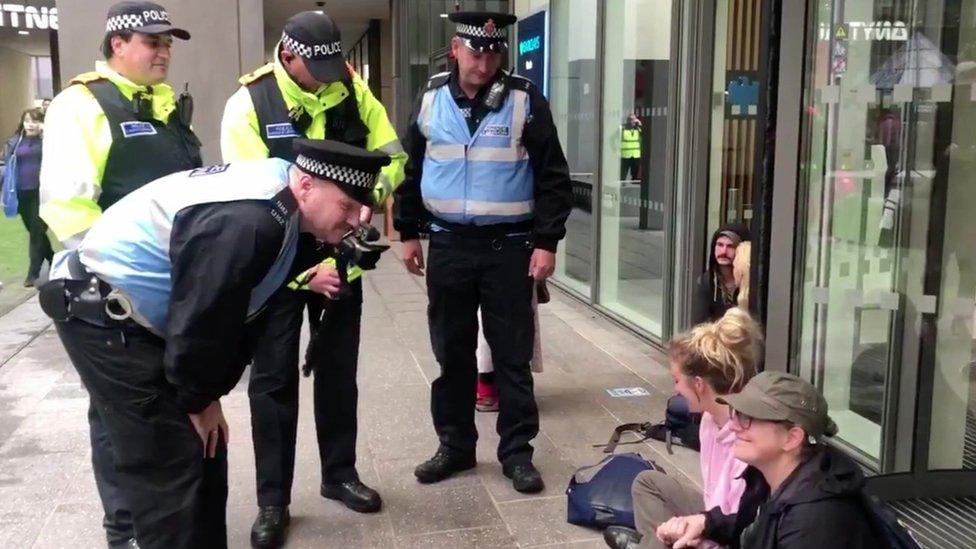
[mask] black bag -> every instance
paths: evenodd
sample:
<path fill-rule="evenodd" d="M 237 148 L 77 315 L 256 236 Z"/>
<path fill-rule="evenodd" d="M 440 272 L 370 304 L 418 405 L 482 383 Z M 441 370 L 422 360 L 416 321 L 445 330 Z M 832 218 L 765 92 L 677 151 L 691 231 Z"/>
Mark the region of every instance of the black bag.
<path fill-rule="evenodd" d="M 594 447 L 604 446 L 604 453 L 613 453 L 618 444 L 636 444 L 648 439 L 658 440 L 666 443 L 666 448 L 669 454 L 673 454 L 672 445 L 676 443 L 696 451 L 700 451 L 699 429 L 701 418 L 701 414 L 691 412 L 686 398 L 680 395 L 674 395 L 668 399 L 664 423 L 629 423 L 618 426 L 606 445 L 594 445 Z M 620 442 L 621 435 L 626 432 L 635 432 L 641 437 L 638 441 Z"/>
<path fill-rule="evenodd" d="M 898 518 L 895 512 L 885 503 L 876 497 L 862 493 L 862 501 L 876 535 L 891 549 L 921 549 L 921 546 L 912 533 Z"/>
<path fill-rule="evenodd" d="M 629 453 L 605 457 L 598 464 L 578 469 L 571 479 L 566 491 L 567 497 L 567 522 L 578 525 L 603 528 L 616 525 L 634 528 L 635 524 L 631 487 L 637 475 L 646 470 L 660 470 L 655 464 L 634 453 Z"/>

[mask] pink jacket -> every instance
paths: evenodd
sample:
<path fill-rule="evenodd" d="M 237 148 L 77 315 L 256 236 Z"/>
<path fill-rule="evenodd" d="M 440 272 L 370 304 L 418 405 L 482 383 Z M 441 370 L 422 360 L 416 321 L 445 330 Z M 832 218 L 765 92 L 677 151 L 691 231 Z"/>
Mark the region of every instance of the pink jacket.
<path fill-rule="evenodd" d="M 720 507 L 723 514 L 732 514 L 737 511 L 740 499 L 745 489 L 745 481 L 740 477 L 748 465 L 732 457 L 732 446 L 736 439 L 728 421 L 721 429 L 709 413 L 705 412 L 702 418 L 700 428 L 700 438 L 701 446 L 700 459 L 703 482 L 704 509 L 709 510 L 715 507 Z"/>

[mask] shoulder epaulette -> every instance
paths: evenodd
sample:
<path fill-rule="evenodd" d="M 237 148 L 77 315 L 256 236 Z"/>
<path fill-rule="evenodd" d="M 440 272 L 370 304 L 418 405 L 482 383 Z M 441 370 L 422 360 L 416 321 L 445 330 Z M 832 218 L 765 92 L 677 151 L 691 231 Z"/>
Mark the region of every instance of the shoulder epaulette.
<path fill-rule="evenodd" d="M 243 85 L 249 84 L 269 74 L 273 73 L 274 67 L 274 63 L 269 63 L 252 72 L 242 76 L 239 78 L 239 82 Z"/>
<path fill-rule="evenodd" d="M 513 74 L 509 76 L 509 86 L 511 89 L 515 89 L 527 92 L 533 87 L 534 87 L 534 83 L 530 80 L 520 75 Z"/>
<path fill-rule="evenodd" d="M 428 81 L 427 86 L 427 90 L 435 89 L 444 85 L 448 83 L 451 73 L 449 72 L 443 72 L 433 75 Z"/>
<path fill-rule="evenodd" d="M 78 75 L 71 80 L 69 85 L 80 84 L 86 84 L 100 80 L 106 79 L 105 77 L 97 72 L 93 71 L 84 73 Z"/>

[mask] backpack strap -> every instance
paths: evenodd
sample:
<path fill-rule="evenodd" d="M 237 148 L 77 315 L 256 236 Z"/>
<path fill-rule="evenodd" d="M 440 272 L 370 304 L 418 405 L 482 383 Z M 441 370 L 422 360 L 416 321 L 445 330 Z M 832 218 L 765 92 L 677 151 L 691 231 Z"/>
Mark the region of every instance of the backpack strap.
<path fill-rule="evenodd" d="M 597 444 L 592 446 L 596 448 L 603 447 L 604 453 L 612 454 L 618 445 L 625 444 L 636 444 L 648 439 L 646 432 L 651 425 L 650 423 L 627 423 L 616 427 L 607 444 Z M 639 434 L 642 438 L 636 441 L 620 442 L 621 436 L 626 432 L 634 432 Z"/>

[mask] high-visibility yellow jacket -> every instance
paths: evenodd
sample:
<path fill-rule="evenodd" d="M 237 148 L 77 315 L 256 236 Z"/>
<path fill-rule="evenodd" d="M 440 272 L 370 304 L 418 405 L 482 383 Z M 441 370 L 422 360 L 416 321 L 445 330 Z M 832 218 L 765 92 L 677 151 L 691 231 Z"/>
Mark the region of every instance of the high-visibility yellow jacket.
<path fill-rule="evenodd" d="M 242 85 L 227 101 L 221 125 L 221 150 L 224 162 L 232 162 L 240 160 L 267 158 L 270 152 L 261 137 L 256 111 L 246 85 L 273 70 L 274 77 L 289 110 L 300 105 L 313 120 L 304 133 L 306 138 L 321 139 L 325 137 L 326 111 L 342 102 L 349 95 L 342 82 L 334 82 L 323 86 L 315 93 L 307 92 L 291 79 L 279 61 L 274 61 L 239 79 Z M 353 72 L 353 85 L 360 116 L 369 130 L 366 146 L 366 150 L 378 150 L 391 156 L 392 162 L 381 171 L 373 195 L 376 204 L 383 204 L 403 179 L 407 156 L 400 143 L 383 105 L 377 100 L 361 77 Z"/>
<path fill-rule="evenodd" d="M 137 92 L 148 92 L 147 88 L 136 84 L 110 68 L 106 62 L 98 61 L 93 72 L 82 74 L 73 79 L 74 84 L 62 91 L 53 100 L 46 111 L 40 180 L 40 215 L 59 241 L 68 248 L 77 246 L 81 239 L 102 213 L 97 203 L 101 190 L 101 182 L 112 144 L 112 135 L 107 118 L 98 102 L 84 83 L 102 78 L 112 81 L 128 100 Z M 152 117 L 165 124 L 176 107 L 175 94 L 168 84 L 152 85 Z"/>
<path fill-rule="evenodd" d="M 641 129 L 622 129 L 621 142 L 621 158 L 641 158 Z"/>
<path fill-rule="evenodd" d="M 289 111 L 299 105 L 311 118 L 311 122 L 305 132 L 305 138 L 320 139 L 325 137 L 327 110 L 340 104 L 349 94 L 343 82 L 334 82 L 324 85 L 315 93 L 305 91 L 288 74 L 278 59 L 240 78 L 241 87 L 227 100 L 221 124 L 221 152 L 225 163 L 241 160 L 267 158 L 270 152 L 261 136 L 257 113 L 246 85 L 272 72 Z M 378 150 L 391 156 L 392 162 L 381 170 L 373 194 L 375 204 L 383 204 L 403 181 L 407 156 L 381 102 L 377 100 L 361 77 L 350 68 L 360 117 L 369 131 L 366 144 L 366 150 Z M 305 289 L 311 277 L 304 273 L 288 286 L 294 289 Z M 353 267 L 348 270 L 347 277 L 351 281 L 362 275 L 362 270 Z M 335 261 L 331 258 L 324 262 L 334 267 Z"/>

